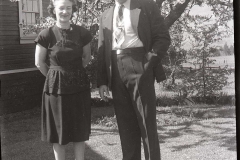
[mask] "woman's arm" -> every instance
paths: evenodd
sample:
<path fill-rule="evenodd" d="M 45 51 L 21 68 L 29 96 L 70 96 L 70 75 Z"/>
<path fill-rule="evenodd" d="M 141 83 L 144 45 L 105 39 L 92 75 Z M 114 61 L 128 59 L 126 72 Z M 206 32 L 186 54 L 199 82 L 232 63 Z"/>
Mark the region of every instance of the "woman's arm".
<path fill-rule="evenodd" d="M 40 70 L 43 75 L 46 76 L 48 72 L 49 68 L 47 64 L 46 65 L 47 49 L 42 46 L 39 44 L 36 45 L 35 56 L 35 63 L 36 67 Z"/>
<path fill-rule="evenodd" d="M 85 68 L 88 64 L 91 59 L 91 50 L 90 43 L 89 43 L 83 47 L 83 52 L 82 59 L 83 67 Z"/>

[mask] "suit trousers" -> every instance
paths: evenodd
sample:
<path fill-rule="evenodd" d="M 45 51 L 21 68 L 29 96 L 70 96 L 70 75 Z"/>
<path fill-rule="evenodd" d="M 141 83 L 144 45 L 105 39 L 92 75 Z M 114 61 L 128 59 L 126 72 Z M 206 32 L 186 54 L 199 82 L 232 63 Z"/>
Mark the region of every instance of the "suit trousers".
<path fill-rule="evenodd" d="M 156 98 L 154 86 L 153 64 L 151 60 L 149 61 L 147 60 L 145 50 L 141 51 L 143 52 L 133 53 L 115 54 L 114 50 L 111 57 L 112 67 L 112 90 L 113 100 L 121 142 L 123 155 L 123 160 L 141 160 L 141 139 L 142 139 L 144 150 L 146 160 L 160 160 L 160 149 L 157 130 L 156 119 Z"/>

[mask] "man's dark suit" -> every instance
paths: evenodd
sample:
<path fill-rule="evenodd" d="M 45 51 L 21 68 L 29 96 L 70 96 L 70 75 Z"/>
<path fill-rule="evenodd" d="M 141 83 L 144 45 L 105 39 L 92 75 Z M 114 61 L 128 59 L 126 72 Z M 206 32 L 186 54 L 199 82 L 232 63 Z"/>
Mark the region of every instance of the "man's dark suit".
<path fill-rule="evenodd" d="M 103 13 L 100 19 L 99 40 L 98 45 L 99 49 L 98 62 L 98 86 L 107 85 L 112 91 L 115 111 L 117 118 L 123 153 L 123 160 L 141 160 L 141 139 L 142 137 L 146 160 L 160 160 L 160 153 L 156 122 L 156 99 L 154 87 L 154 82 L 155 78 L 159 82 L 165 79 L 165 75 L 160 61 L 166 53 L 167 50 L 170 44 L 170 39 L 169 34 L 164 24 L 164 20 L 160 15 L 159 10 L 154 2 L 150 0 L 131 0 L 130 5 L 130 15 L 133 29 L 138 35 L 144 46 L 142 49 L 131 50 L 131 53 L 117 55 L 112 51 L 113 15 L 114 7 L 110 8 Z M 147 58 L 148 53 L 152 51 L 158 55 Z"/>

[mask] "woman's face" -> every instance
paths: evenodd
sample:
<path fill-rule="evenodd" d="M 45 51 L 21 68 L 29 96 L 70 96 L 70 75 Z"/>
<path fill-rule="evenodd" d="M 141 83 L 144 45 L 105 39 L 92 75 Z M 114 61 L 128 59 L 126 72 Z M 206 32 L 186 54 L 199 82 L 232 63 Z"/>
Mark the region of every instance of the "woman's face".
<path fill-rule="evenodd" d="M 55 0 L 54 3 L 54 12 L 56 15 L 57 22 L 58 21 L 64 23 L 69 22 L 70 19 L 72 15 L 72 7 L 73 3 L 71 1 L 67 0 Z"/>

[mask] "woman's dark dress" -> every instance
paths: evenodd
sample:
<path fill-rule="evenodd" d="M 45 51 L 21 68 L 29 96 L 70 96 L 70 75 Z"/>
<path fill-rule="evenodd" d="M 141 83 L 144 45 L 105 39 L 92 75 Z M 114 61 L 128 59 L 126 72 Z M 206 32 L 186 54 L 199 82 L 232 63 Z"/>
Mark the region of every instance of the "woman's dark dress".
<path fill-rule="evenodd" d="M 55 26 L 49 28 L 42 31 L 36 39 L 35 42 L 47 49 L 47 63 L 49 64 L 50 68 L 46 77 L 43 91 L 42 104 L 42 140 L 52 143 L 57 143 L 64 145 L 70 142 L 81 142 L 89 139 L 91 123 L 90 92 L 90 83 L 87 75 L 82 65 L 82 61 L 83 47 L 90 42 L 92 38 L 90 32 L 84 28 L 76 25 L 71 25 L 70 29 L 65 30 L 60 28 L 55 25 Z"/>

